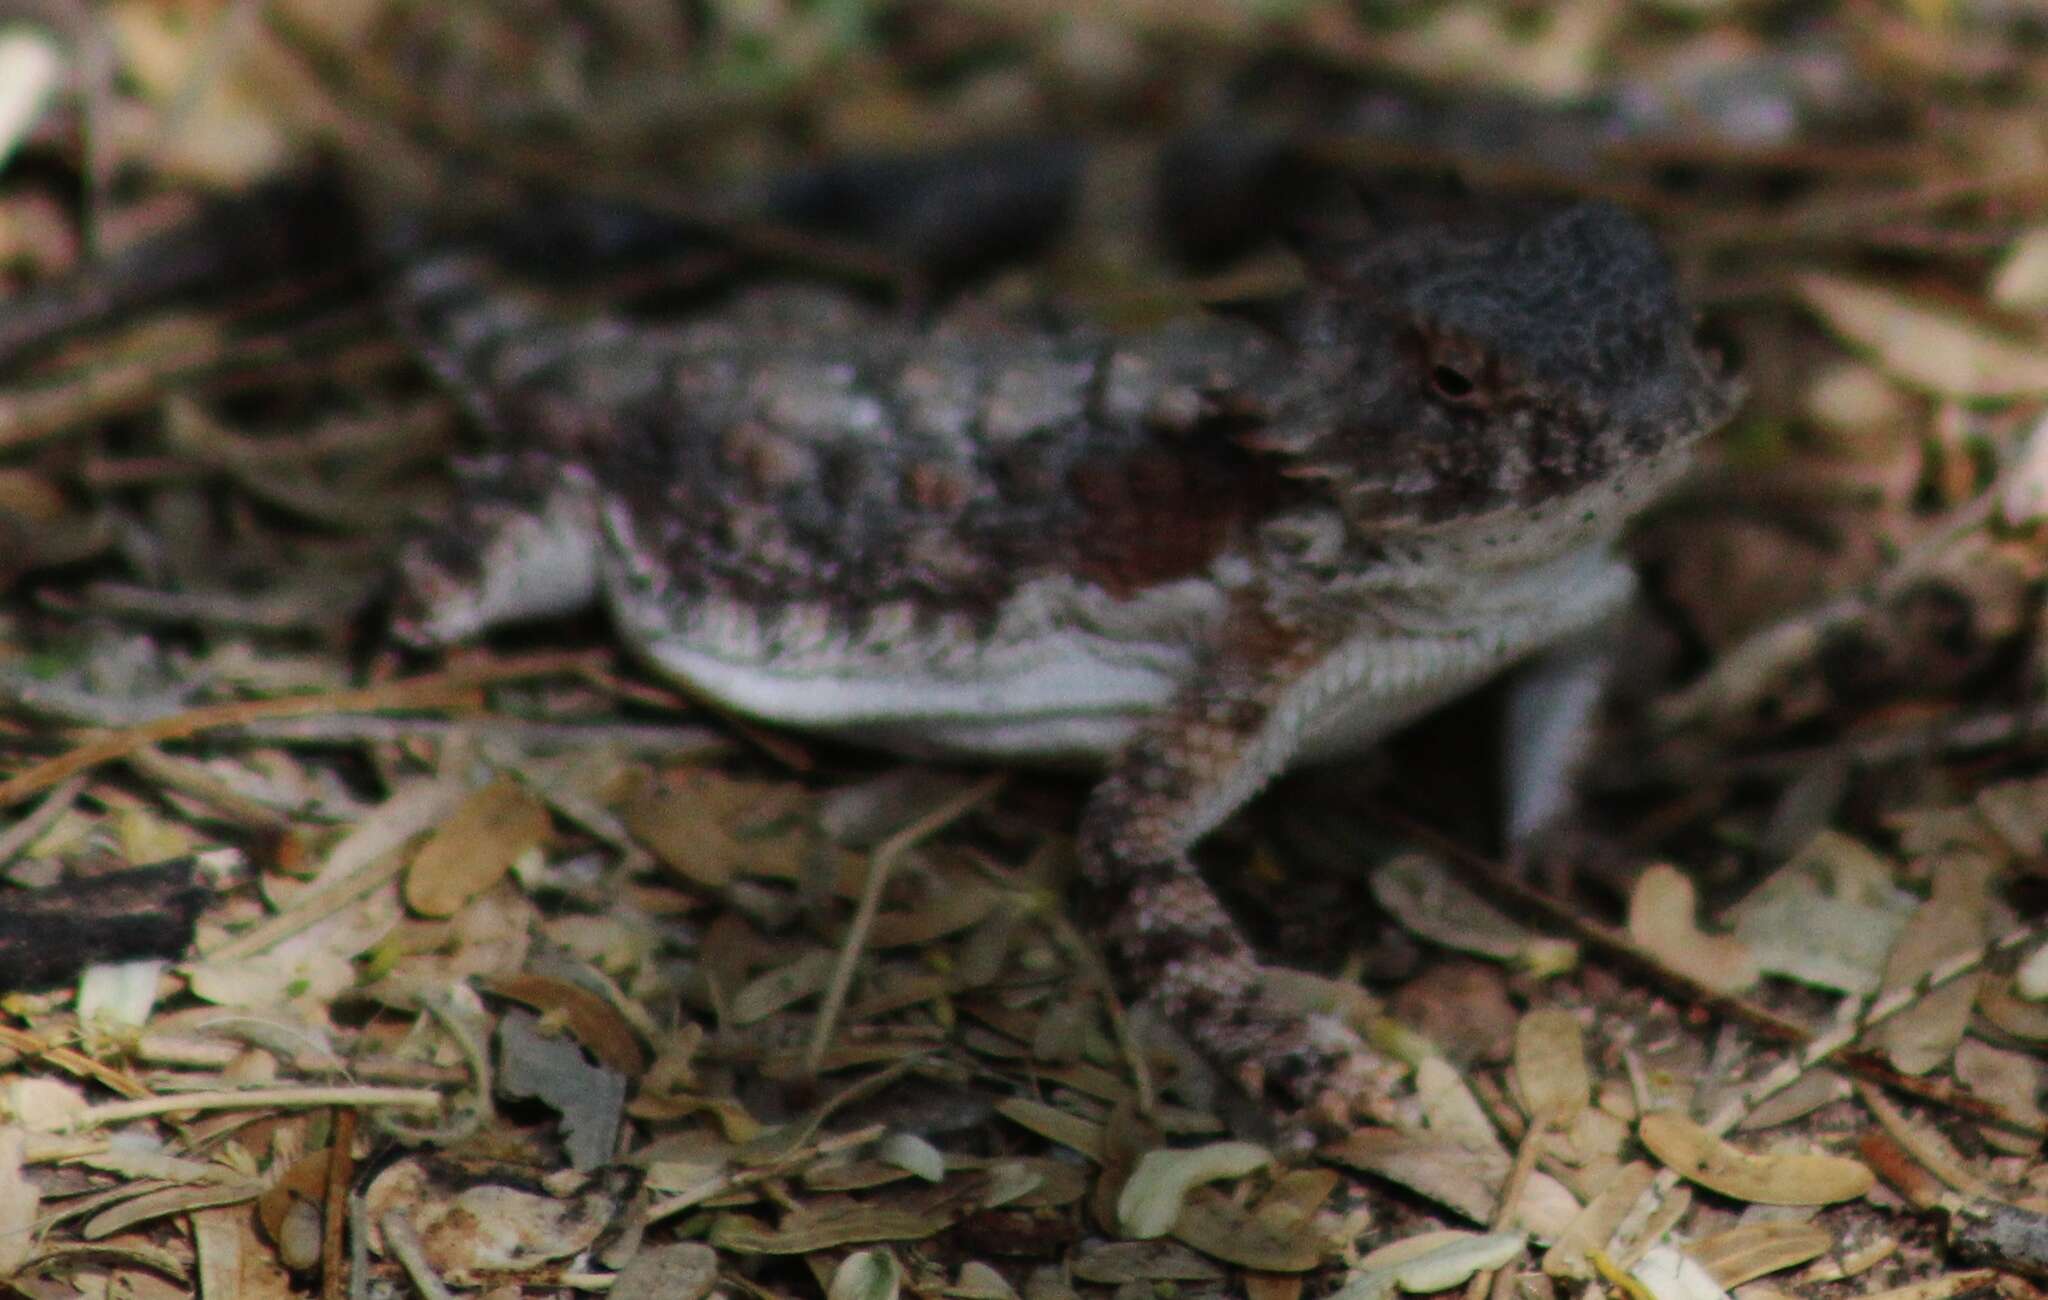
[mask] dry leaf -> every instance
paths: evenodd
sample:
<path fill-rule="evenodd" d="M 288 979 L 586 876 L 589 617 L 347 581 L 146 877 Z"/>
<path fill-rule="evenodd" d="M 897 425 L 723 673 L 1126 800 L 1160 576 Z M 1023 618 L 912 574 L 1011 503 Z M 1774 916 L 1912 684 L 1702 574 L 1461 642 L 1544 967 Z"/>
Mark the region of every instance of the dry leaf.
<path fill-rule="evenodd" d="M 475 1175 L 429 1157 L 415 1156 L 398 1162 L 374 1177 L 365 1195 L 372 1223 L 381 1223 L 389 1213 L 400 1212 L 417 1232 L 430 1264 L 449 1282 L 467 1286 L 492 1273 L 531 1267 L 535 1262 L 567 1258 L 590 1248 L 620 1208 L 612 1196 L 596 1188 L 558 1197 L 507 1184 L 475 1181 Z M 381 1233 L 373 1243 L 382 1248 Z"/>
<path fill-rule="evenodd" d="M 1711 936 L 1700 931 L 1695 924 L 1695 890 L 1690 878 L 1670 865 L 1656 864 L 1641 875 L 1631 896 L 1627 929 L 1632 940 L 1662 964 L 1717 992 L 1734 993 L 1751 987 L 1760 975 L 1749 946 L 1736 936 Z"/>
<path fill-rule="evenodd" d="M 1272 1164 L 1273 1156 L 1266 1148 L 1247 1142 L 1226 1142 L 1191 1148 L 1146 1151 L 1121 1189 L 1117 1203 L 1118 1224 L 1126 1236 L 1141 1240 L 1163 1236 L 1171 1230 L 1189 1191 L 1210 1182 L 1239 1178 Z"/>
<path fill-rule="evenodd" d="M 276 1177 L 257 1200 L 257 1218 L 273 1242 L 280 1240 L 288 1213 L 295 1203 L 321 1204 L 325 1199 L 330 1148 L 322 1148 L 300 1158 Z"/>
<path fill-rule="evenodd" d="M 546 808 L 513 779 L 501 777 L 469 795 L 445 822 L 432 832 L 414 856 L 405 876 L 404 900 L 415 913 L 429 917 L 453 916 L 466 902 L 492 888 L 524 853 L 544 843 L 551 826 Z"/>
<path fill-rule="evenodd" d="M 1853 838 L 1833 831 L 1821 831 L 1730 911 L 1735 934 L 1748 944 L 1761 970 L 1839 992 L 1869 994 L 1878 990 L 1885 957 L 1917 900 L 1893 884 L 1894 864 Z"/>
<path fill-rule="evenodd" d="M 1273 1197 L 1265 1196 L 1252 1206 L 1218 1188 L 1202 1187 L 1189 1193 L 1171 1229 L 1176 1239 L 1206 1254 L 1242 1268 L 1269 1273 L 1300 1273 L 1316 1267 L 1330 1254 L 1329 1242 L 1308 1213 L 1267 1213 Z"/>
<path fill-rule="evenodd" d="M 1590 1258 L 1592 1252 L 1608 1250 L 1613 1235 L 1654 1179 L 1654 1170 L 1645 1162 L 1635 1161 L 1619 1169 L 1607 1185 L 1556 1236 L 1542 1263 L 1543 1273 L 1583 1281 L 1597 1275 Z"/>
<path fill-rule="evenodd" d="M 1408 1134 L 1386 1128 L 1361 1128 L 1324 1154 L 1341 1163 L 1389 1179 L 1447 1207 L 1474 1222 L 1490 1223 L 1501 1187 L 1511 1164 L 1506 1154 L 1477 1154 L 1449 1140 L 1431 1135 Z"/>
<path fill-rule="evenodd" d="M 573 1170 L 593 1170 L 617 1155 L 617 1138 L 627 1090 L 626 1078 L 617 1071 L 591 1064 L 573 1042 L 542 1032 L 535 1016 L 514 1009 L 500 1018 L 495 1038 L 500 1067 L 495 1081 L 497 1094 L 510 1099 L 534 1098 L 558 1112 L 562 1146 Z"/>
<path fill-rule="evenodd" d="M 902 1286 L 903 1270 L 891 1252 L 884 1250 L 854 1251 L 843 1259 L 834 1271 L 826 1292 L 826 1300 L 896 1300 Z"/>
<path fill-rule="evenodd" d="M 636 1079 L 646 1070 L 647 1054 L 630 1025 L 603 997 L 569 981 L 522 973 L 479 981 L 482 990 L 520 1003 L 564 1024 L 575 1038 L 603 1064 L 630 1079 Z"/>
<path fill-rule="evenodd" d="M 1042 1137 L 1078 1152 L 1099 1164 L 1104 1161 L 1104 1130 L 1102 1126 L 1046 1104 L 1025 1098 L 1011 1098 L 997 1103 L 995 1111 L 1018 1125 Z"/>
<path fill-rule="evenodd" d="M 922 1240 L 946 1229 L 956 1216 L 944 1210 L 863 1203 L 839 1197 L 828 1197 L 802 1204 L 785 1215 L 779 1227 L 772 1227 L 750 1216 L 724 1213 L 713 1223 L 710 1243 L 721 1249 L 750 1254 L 807 1254 L 840 1246 L 883 1241 Z"/>
<path fill-rule="evenodd" d="M 718 1267 L 716 1252 L 700 1242 L 677 1242 L 642 1249 L 617 1273 L 606 1300 L 702 1300 L 717 1283 Z"/>
<path fill-rule="evenodd" d="M 2001 337 L 1974 320 L 1915 301 L 1898 293 L 1830 275 L 1811 273 L 1797 277 L 1799 291 L 1837 333 L 1873 354 L 1880 365 L 1900 379 L 1940 395 L 1967 400 L 2026 396 L 2048 393 L 2048 347 L 2039 342 Z"/>
<path fill-rule="evenodd" d="M 35 1229 L 40 1203 L 40 1193 L 35 1184 L 26 1177 L 23 1167 L 24 1129 L 14 1125 L 0 1126 L 0 1279 L 13 1278 L 38 1249 L 39 1236 Z"/>
<path fill-rule="evenodd" d="M 1704 1267 L 1687 1254 L 1668 1246 L 1661 1245 L 1648 1250 L 1630 1274 L 1651 1300 L 1730 1300 L 1725 1290 L 1718 1286 Z"/>
<path fill-rule="evenodd" d="M 1514 1057 L 1514 1082 L 1524 1112 L 1533 1120 L 1561 1130 L 1572 1123 L 1591 1098 L 1591 1078 L 1587 1067 L 1581 1026 L 1575 1014 L 1561 1007 L 1538 1010 L 1523 1017 L 1517 1027 Z"/>
<path fill-rule="evenodd" d="M 1845 1158 L 1818 1154 L 1755 1155 L 1732 1146 L 1692 1120 L 1672 1110 L 1645 1115 L 1637 1127 L 1641 1141 L 1666 1167 L 1706 1188 L 1738 1200 L 1770 1205 L 1821 1205 L 1859 1198 L 1875 1184 L 1871 1172 L 1862 1164 Z"/>
<path fill-rule="evenodd" d="M 1358 1272 L 1337 1297 L 1367 1297 L 1387 1295 L 1397 1290 L 1417 1294 L 1440 1292 L 1462 1285 L 1477 1273 L 1504 1268 L 1526 1250 L 1527 1236 L 1519 1233 L 1479 1233 L 1450 1230 L 1423 1233 L 1377 1248 L 1360 1260 Z"/>
<path fill-rule="evenodd" d="M 5 164 L 42 115 L 63 80 L 65 69 L 61 49 L 46 32 L 24 25 L 0 31 L 0 168 Z M 0 1276 L 12 1275 L 12 1268 Z"/>
<path fill-rule="evenodd" d="M 1454 1142 L 1465 1149 L 1492 1158 L 1506 1159 L 1507 1152 L 1493 1124 L 1461 1074 L 1447 1062 L 1438 1057 L 1429 1057 L 1416 1068 L 1415 1089 L 1424 1120 L 1432 1136 Z"/>
<path fill-rule="evenodd" d="M 749 981 L 734 993 L 729 1008 L 730 1020 L 737 1025 L 753 1024 L 818 993 L 826 987 L 835 964 L 835 954 L 815 948 L 792 961 L 766 971 Z"/>
<path fill-rule="evenodd" d="M 1884 985 L 1887 990 L 1909 987 L 1944 961 L 1975 950 L 1985 941 L 1989 883 L 1996 870 L 1995 863 L 1974 849 L 1956 849 L 1932 856 L 1932 895 L 1912 914 L 1886 962 Z M 1981 974 L 1972 972 L 1930 992 L 1877 1028 L 1871 1038 L 1885 1051 L 1895 1069 L 1910 1075 L 1925 1074 L 1946 1064 L 1967 1028 Z"/>
<path fill-rule="evenodd" d="M 1997 305 L 2016 310 L 2048 310 L 2048 226 L 2035 226 L 2016 239 L 1994 274 L 1989 296 Z"/>
<path fill-rule="evenodd" d="M 1396 856 L 1372 875 L 1370 885 L 1376 901 L 1413 933 L 1452 949 L 1504 961 L 1513 961 L 1539 974 L 1554 974 L 1571 968 L 1576 962 L 1577 946 L 1536 934 L 1461 883 L 1440 860 L 1428 854 L 1409 853 Z"/>
<path fill-rule="evenodd" d="M 1719 1287 L 1733 1288 L 1767 1274 L 1803 1264 L 1829 1251 L 1834 1245 L 1833 1234 L 1818 1225 L 1778 1220 L 1750 1223 L 1688 1243 L 1685 1252 L 1704 1267 Z"/>
<path fill-rule="evenodd" d="M 2036 1056 L 1995 1047 L 1968 1036 L 1955 1048 L 1954 1069 L 1956 1080 L 1978 1097 L 1997 1106 L 2004 1115 L 2037 1126 L 2045 1119 L 2038 1103 L 2042 1085 L 2042 1065 Z M 2039 1149 L 2039 1140 L 2026 1134 L 2009 1131 L 1997 1125 L 1987 1124 L 1979 1130 L 1987 1143 L 2016 1155 L 2031 1155 Z"/>
<path fill-rule="evenodd" d="M 722 890 L 740 873 L 795 881 L 803 873 L 805 853 L 814 839 L 807 829 L 809 800 L 801 788 L 787 783 L 738 780 L 712 771 L 692 770 L 664 784 L 643 784 L 618 810 L 628 830 L 674 872 L 707 889 Z"/>
<path fill-rule="evenodd" d="M 1165 1241 L 1124 1242 L 1118 1241 L 1082 1248 L 1071 1258 L 1073 1276 L 1083 1281 L 1118 1286 L 1136 1282 L 1217 1281 L 1226 1275 L 1220 1266 L 1177 1242 Z"/>
<path fill-rule="evenodd" d="M 2013 852 L 2027 858 L 2038 857 L 2048 850 L 2048 778 L 2035 777 L 1994 783 L 1977 791 L 1971 805 L 2011 848 Z M 2036 439 L 2041 454 L 2048 458 L 2048 435 Z M 2048 475 L 2048 464 L 2044 464 L 2043 472 Z"/>

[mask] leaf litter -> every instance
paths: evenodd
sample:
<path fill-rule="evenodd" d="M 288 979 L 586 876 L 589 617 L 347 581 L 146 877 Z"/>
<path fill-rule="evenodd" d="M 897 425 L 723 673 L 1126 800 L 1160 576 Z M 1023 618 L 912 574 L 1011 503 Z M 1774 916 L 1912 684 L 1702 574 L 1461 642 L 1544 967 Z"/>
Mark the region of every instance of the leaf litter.
<path fill-rule="evenodd" d="M 263 14 L 202 2 L 61 6 L 80 26 L 10 25 L 0 43 L 33 74 L 10 81 L 0 202 L 0 507 L 9 589 L 1 870 L 17 890 L 191 856 L 215 893 L 182 962 L 93 969 L 72 988 L 7 989 L 0 1031 L 0 1276 L 25 1294 L 276 1295 L 359 1282 L 694 1295 L 1377 1294 L 1558 1281 L 1654 1296 L 1862 1293 L 1935 1300 L 1989 1284 L 1970 1258 L 2038 1278 L 2044 959 L 2012 940 L 2048 847 L 2039 719 L 2043 400 L 2041 80 L 2021 23 L 1991 5 L 1815 6 L 1801 43 L 1749 6 L 1527 8 L 1475 0 L 1404 19 L 1363 6 L 1049 8 L 1029 14 L 791 6 L 694 26 L 669 5 L 406 7 L 285 0 Z M 1635 537 L 1661 623 L 1637 636 L 1589 789 L 1629 854 L 1589 853 L 1537 903 L 1430 843 L 1277 799 L 1235 871 L 1370 880 L 1339 926 L 1271 910 L 1274 951 L 1327 953 L 1280 987 L 1373 1033 L 1403 1076 L 1383 1116 L 1307 1161 L 1229 1133 L 1224 1093 L 1112 992 L 1085 917 L 1069 910 L 1073 787 L 1050 777 L 974 778 L 816 749 L 698 712 L 576 628 L 548 628 L 542 654 L 477 651 L 427 671 L 360 640 L 398 522 L 443 496 L 433 463 L 461 444 L 460 420 L 325 269 L 217 301 L 35 295 L 191 208 L 183 190 L 242 191 L 317 141 L 403 169 L 448 140 L 529 179 L 653 164 L 677 205 L 673 141 L 704 140 L 688 181 L 707 185 L 826 155 L 1071 121 L 1165 135 L 1193 111 L 1177 99 L 1315 123 L 1320 156 L 1452 166 L 1478 181 L 1606 192 L 1650 209 L 1756 391 L 1695 490 Z M 1076 297 L 1186 293 L 1185 273 L 1132 259 L 1130 231 L 1086 229 L 1045 274 Z M 1500 1027 L 1435 1042 L 1385 1015 Z"/>

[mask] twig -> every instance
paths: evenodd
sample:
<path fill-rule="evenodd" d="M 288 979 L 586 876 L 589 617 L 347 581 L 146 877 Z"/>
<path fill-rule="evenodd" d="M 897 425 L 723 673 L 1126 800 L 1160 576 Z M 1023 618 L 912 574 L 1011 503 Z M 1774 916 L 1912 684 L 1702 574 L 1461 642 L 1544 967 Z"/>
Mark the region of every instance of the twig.
<path fill-rule="evenodd" d="M 887 880 L 897 860 L 909 850 L 986 799 L 1002 785 L 1006 777 L 998 773 L 982 780 L 890 836 L 873 852 L 858 904 L 828 982 L 805 1057 L 806 1071 L 817 1073 L 850 987 L 854 970 L 878 911 Z"/>
<path fill-rule="evenodd" d="M 2048 1122 L 2030 1120 L 1943 1088 L 1939 1082 L 1903 1075 L 1877 1059 L 1846 1051 L 1862 1033 L 1910 1007 L 1929 993 L 2048 932 L 2048 923 L 2022 926 L 1985 945 L 1948 959 L 1908 986 L 1883 992 L 1853 1020 L 1819 1033 L 1782 1017 L 1749 999 L 1714 990 L 1669 967 L 1618 929 L 1594 921 L 1432 828 L 1392 809 L 1380 808 L 1377 814 L 1476 878 L 1490 894 L 1543 917 L 1587 945 L 1627 961 L 1699 1007 L 1736 1020 L 1777 1041 L 1798 1045 L 1799 1051 L 1715 1114 L 1725 1133 L 1762 1102 L 1829 1058 L 1840 1057 L 1844 1069 L 1925 1101 L 2031 1136 L 2048 1138 Z"/>
<path fill-rule="evenodd" d="M 205 804 L 226 820 L 240 827 L 273 834 L 285 832 L 295 824 L 292 817 L 241 792 L 199 762 L 171 755 L 155 747 L 145 747 L 132 753 L 127 760 L 137 772 L 173 792 Z M 86 778 L 79 776 L 72 781 L 81 782 Z"/>
<path fill-rule="evenodd" d="M 354 1171 L 353 1143 L 355 1138 L 357 1112 L 350 1108 L 339 1108 L 333 1115 L 333 1134 L 326 1169 L 322 1250 L 321 1300 L 343 1300 L 348 1274 L 344 1259 L 349 1193 Z"/>
<path fill-rule="evenodd" d="M 424 1300 L 455 1300 L 454 1295 L 442 1282 L 425 1256 L 423 1245 L 409 1221 L 401 1210 L 393 1209 L 384 1214 L 379 1222 L 388 1249 L 404 1269 Z"/>
<path fill-rule="evenodd" d="M 753 1168 L 709 1178 L 697 1186 L 648 1207 L 644 1220 L 649 1225 L 710 1199 L 744 1186 L 780 1177 L 799 1165 L 831 1154 L 865 1145 L 884 1136 L 888 1130 L 886 1125 L 872 1124 L 848 1133 L 822 1139 L 791 1151 L 783 1157 Z"/>
<path fill-rule="evenodd" d="M 2048 436 L 2048 421 L 2042 421 L 2006 458 L 2003 468 L 1983 491 L 1950 514 L 1933 533 L 1913 547 L 1862 591 L 1844 594 L 1762 629 L 1723 653 L 1705 677 L 1656 703 L 1652 714 L 1660 729 L 1670 731 L 1696 724 L 1712 716 L 1725 716 L 1754 704 L 1794 665 L 1811 660 L 1829 634 L 1860 621 L 1939 563 L 1959 541 L 1980 529 L 1996 515 L 2018 475 L 2026 473 L 2031 457 L 2029 445 Z"/>
<path fill-rule="evenodd" d="M 81 774 L 63 782 L 40 802 L 37 807 L 0 833 L 0 871 L 4 871 L 20 854 L 33 844 L 69 810 L 86 784 L 87 778 Z"/>
<path fill-rule="evenodd" d="M 97 737 L 58 757 L 38 763 L 0 783 L 0 808 L 9 807 L 70 777 L 101 764 L 126 757 L 143 747 L 249 721 L 321 714 L 407 708 L 458 707 L 469 702 L 478 688 L 495 683 L 576 672 L 591 659 L 588 654 L 547 654 L 468 666 L 450 672 L 360 689 L 310 695 L 232 702 L 198 708 Z"/>
<path fill-rule="evenodd" d="M 501 743 L 525 749 L 574 750 L 607 746 L 634 756 L 679 759 L 710 757 L 733 748 L 732 738 L 711 728 L 664 724 L 552 722 L 507 716 L 457 719 L 363 715 L 331 715 L 252 722 L 223 731 L 216 738 L 222 743 L 325 745 L 449 740 L 458 737 L 473 737 L 486 744 Z"/>
<path fill-rule="evenodd" d="M 324 1086 L 320 1087 L 223 1090 L 107 1103 L 90 1107 L 72 1116 L 65 1130 L 71 1132 L 158 1115 L 196 1111 L 330 1107 L 427 1109 L 440 1107 L 444 1096 L 433 1089 L 349 1086 Z"/>

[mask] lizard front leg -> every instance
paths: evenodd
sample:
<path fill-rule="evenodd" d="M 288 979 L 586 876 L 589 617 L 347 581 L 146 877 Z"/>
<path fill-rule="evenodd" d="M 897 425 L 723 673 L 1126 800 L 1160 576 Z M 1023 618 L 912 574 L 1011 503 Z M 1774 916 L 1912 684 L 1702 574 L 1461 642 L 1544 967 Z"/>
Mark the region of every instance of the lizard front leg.
<path fill-rule="evenodd" d="M 1262 972 L 1249 945 L 1187 856 L 1190 846 L 1285 768 L 1317 711 L 1365 682 L 1374 656 L 1312 632 L 1277 629 L 1264 620 L 1236 617 L 1228 634 L 1191 682 L 1128 743 L 1091 799 L 1079 835 L 1084 872 L 1111 902 L 1110 942 L 1125 974 L 1202 1053 L 1249 1093 L 1312 1125 L 1342 1123 L 1350 1113 L 1350 1094 L 1362 1086 L 1374 1059 L 1357 1037 L 1331 1017 L 1291 1017 L 1262 998 Z"/>

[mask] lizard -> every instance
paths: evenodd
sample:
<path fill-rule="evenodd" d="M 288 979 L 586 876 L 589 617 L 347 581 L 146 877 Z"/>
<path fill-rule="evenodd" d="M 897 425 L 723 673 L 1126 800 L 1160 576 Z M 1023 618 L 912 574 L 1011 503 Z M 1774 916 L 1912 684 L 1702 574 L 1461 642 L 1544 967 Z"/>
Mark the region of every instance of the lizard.
<path fill-rule="evenodd" d="M 1276 1012 L 1254 950 L 1190 861 L 1190 847 L 1287 767 L 1352 752 L 1513 665 L 1535 660 L 1530 730 L 1568 739 L 1589 706 L 1582 684 L 1634 576 L 1613 545 L 1623 525 L 1666 492 L 1739 399 L 1740 386 L 1698 342 L 1669 264 L 1648 228 L 1614 206 L 1584 202 L 1435 219 L 1307 242 L 1302 289 L 1259 313 L 1205 313 L 1130 334 L 968 302 L 922 323 L 812 287 L 768 286 L 675 324 L 565 314 L 505 284 L 490 259 L 458 246 L 414 257 L 396 274 L 391 295 L 401 331 L 482 428 L 486 450 L 460 464 L 454 513 L 404 545 L 396 630 L 419 645 L 456 643 L 501 622 L 604 603 L 622 641 L 656 668 L 741 715 L 907 753 L 994 762 L 1083 763 L 1102 768 L 1077 828 L 1082 874 L 1110 902 L 1106 941 L 1121 971 L 1212 1064 L 1298 1131 L 1342 1125 L 1377 1066 L 1362 1042 L 1332 1018 Z M 1524 835 L 1560 813 L 1575 747 L 1546 744 L 1515 778 L 1510 829 Z"/>

